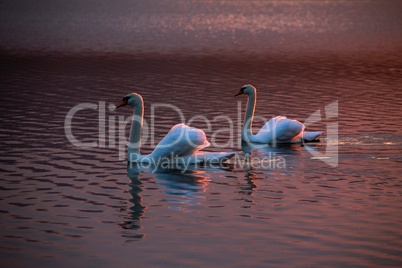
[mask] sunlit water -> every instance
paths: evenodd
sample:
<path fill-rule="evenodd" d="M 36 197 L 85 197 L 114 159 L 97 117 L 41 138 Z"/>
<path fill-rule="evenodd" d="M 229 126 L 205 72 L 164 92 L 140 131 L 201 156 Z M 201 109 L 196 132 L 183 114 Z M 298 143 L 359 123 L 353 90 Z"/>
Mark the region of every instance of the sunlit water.
<path fill-rule="evenodd" d="M 260 46 L 257 53 L 241 53 L 224 43 L 222 55 L 216 52 L 219 44 L 212 41 L 209 53 L 201 45 L 192 52 L 158 54 L 158 46 L 141 50 L 141 44 L 132 51 L 122 38 L 123 51 L 116 50 L 114 38 L 108 43 L 113 52 L 105 55 L 96 40 L 91 38 L 83 43 L 66 41 L 67 55 L 55 54 L 51 41 L 46 48 L 33 32 L 31 38 L 41 53 L 18 50 L 9 51 L 5 42 L 1 62 L 6 66 L 1 73 L 0 139 L 1 161 L 0 256 L 3 264 L 18 266 L 49 266 L 111 267 L 178 266 L 359 267 L 402 266 L 402 179 L 401 175 L 402 153 L 401 109 L 402 105 L 402 69 L 399 50 L 393 48 L 357 51 L 341 50 L 313 52 L 318 42 L 297 54 L 297 45 L 286 48 L 292 53 L 264 51 Z M 130 108 L 113 109 L 123 96 L 134 91 L 142 95 L 145 102 L 145 121 L 150 124 L 152 104 L 165 103 L 179 107 L 187 122 L 195 116 L 205 116 L 211 123 L 210 127 L 200 118 L 190 124 L 204 129 L 209 139 L 216 142 L 211 151 L 241 151 L 239 129 L 242 124 L 246 102 L 246 96 L 232 97 L 242 85 L 251 83 L 259 89 L 256 114 L 268 118 L 279 114 L 303 121 L 320 109 L 322 120 L 308 126 L 310 130 L 326 130 L 329 124 L 338 124 L 338 165 L 331 167 L 325 154 L 329 144 L 336 145 L 325 134 L 320 142 L 305 146 L 290 145 L 252 150 L 254 161 L 248 166 L 236 160 L 221 168 L 192 167 L 187 170 L 154 170 L 127 165 L 119 139 L 118 120 L 125 120 L 133 113 Z M 161 107 L 155 109 L 155 144 L 181 118 L 175 110 Z M 73 117 L 72 132 L 80 142 L 98 142 L 95 148 L 77 148 L 66 138 L 64 126 L 67 113 L 79 103 L 94 103 L 99 108 L 81 110 Z M 166 27 L 184 20 L 183 25 L 200 25 L 200 34 L 204 34 L 207 20 L 193 16 L 190 24 L 179 11 Z M 310 32 L 328 31 L 327 26 L 313 20 L 311 26 L 295 21 L 283 24 Z M 338 117 L 327 119 L 325 107 L 338 100 Z M 245 35 L 261 37 L 264 30 L 254 26 L 242 26 Z M 216 132 L 221 129 L 230 127 L 230 122 L 216 118 L 224 114 L 232 120 L 233 132 Z M 82 21 L 84 29 L 104 13 L 88 14 L 89 22 Z M 152 150 L 152 137 L 147 133 L 143 153 Z M 121 17 L 110 21 L 112 28 L 123 30 Z M 235 14 L 240 7 L 235 5 L 222 12 L 227 16 Z M 10 39 L 13 47 L 27 49 L 21 41 Z M 92 41 L 97 53 L 89 53 L 85 48 Z M 211 31 L 221 35 L 229 30 L 211 27 Z M 105 136 L 99 135 L 99 124 L 106 124 Z M 295 5 L 290 10 L 299 15 L 303 6 Z M 79 53 L 69 50 L 74 42 Z M 99 115 L 99 109 L 104 105 L 106 113 Z M 262 122 L 256 121 L 255 130 L 262 126 Z M 130 9 L 117 9 L 121 12 L 129 14 Z M 156 7 L 148 7 L 149 12 L 156 12 Z M 157 18 L 150 16 L 151 27 Z M 293 35 L 286 35 L 284 40 L 292 40 Z M 239 23 L 230 28 L 239 31 Z M 273 10 L 283 8 L 271 4 Z M 328 4 L 330 8 L 341 8 L 333 4 Z M 194 44 L 200 44 L 198 39 L 193 37 Z M 217 8 L 206 4 L 201 7 Z"/>

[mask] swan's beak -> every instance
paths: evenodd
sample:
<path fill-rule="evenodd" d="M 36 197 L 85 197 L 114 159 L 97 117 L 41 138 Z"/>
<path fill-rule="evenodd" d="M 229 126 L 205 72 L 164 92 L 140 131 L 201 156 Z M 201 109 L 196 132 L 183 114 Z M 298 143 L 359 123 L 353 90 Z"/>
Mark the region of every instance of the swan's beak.
<path fill-rule="evenodd" d="M 236 94 L 233 96 L 235 97 L 239 95 L 243 94 L 243 91 L 241 90 Z"/>
<path fill-rule="evenodd" d="M 117 105 L 116 109 L 123 106 L 127 105 L 127 102 L 126 101 L 122 101 L 121 103 Z"/>

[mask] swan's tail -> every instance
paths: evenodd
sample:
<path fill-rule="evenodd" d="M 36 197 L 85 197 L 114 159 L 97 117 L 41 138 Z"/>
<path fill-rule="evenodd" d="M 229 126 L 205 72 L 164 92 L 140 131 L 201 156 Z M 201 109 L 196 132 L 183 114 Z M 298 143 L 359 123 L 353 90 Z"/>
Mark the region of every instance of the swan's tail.
<path fill-rule="evenodd" d="M 302 136 L 304 141 L 308 141 L 309 142 L 314 141 L 318 141 L 320 136 L 322 135 L 323 131 L 318 131 L 314 132 L 304 131 Z"/>

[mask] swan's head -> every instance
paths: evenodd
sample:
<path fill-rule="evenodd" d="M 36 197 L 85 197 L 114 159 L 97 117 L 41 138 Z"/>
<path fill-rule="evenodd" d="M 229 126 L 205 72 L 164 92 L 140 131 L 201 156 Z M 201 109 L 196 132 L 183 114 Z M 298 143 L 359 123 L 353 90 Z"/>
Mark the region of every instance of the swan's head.
<path fill-rule="evenodd" d="M 240 94 L 245 94 L 249 95 L 253 93 L 255 93 L 256 90 L 254 86 L 250 85 L 244 85 L 239 91 L 238 93 L 233 96 L 235 96 L 242 95 Z"/>
<path fill-rule="evenodd" d="M 138 105 L 142 103 L 143 101 L 141 95 L 140 95 L 136 93 L 131 93 L 123 97 L 121 103 L 115 108 L 117 108 L 128 105 L 133 106 L 133 107 Z"/>

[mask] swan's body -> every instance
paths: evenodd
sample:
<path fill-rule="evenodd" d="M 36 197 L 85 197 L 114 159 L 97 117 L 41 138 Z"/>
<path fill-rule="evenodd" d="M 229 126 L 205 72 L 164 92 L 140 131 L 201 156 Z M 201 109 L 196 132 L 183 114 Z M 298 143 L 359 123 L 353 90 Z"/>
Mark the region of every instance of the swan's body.
<path fill-rule="evenodd" d="M 147 163 L 155 165 L 184 165 L 202 163 L 219 162 L 223 162 L 235 155 L 235 152 L 198 152 L 202 149 L 211 145 L 207 140 L 205 133 L 200 129 L 188 126 L 184 124 L 178 124 L 172 127 L 165 137 L 160 141 L 152 153 L 148 155 L 140 155 L 141 132 L 143 123 L 143 116 L 144 106 L 142 96 L 136 93 L 131 93 L 123 98 L 121 103 L 116 108 L 129 105 L 134 107 L 134 115 L 131 127 L 127 159 L 130 162 Z"/>
<path fill-rule="evenodd" d="M 298 121 L 289 119 L 283 116 L 278 116 L 269 120 L 255 136 L 252 132 L 252 122 L 253 120 L 256 102 L 256 88 L 250 85 L 247 85 L 242 87 L 240 91 L 235 96 L 243 94 L 248 94 L 248 101 L 247 105 L 244 125 L 242 131 L 242 140 L 248 143 L 268 144 L 273 143 L 296 143 L 306 141 L 312 141 L 317 140 L 322 133 L 321 131 L 315 132 L 307 132 L 304 125 Z"/>

